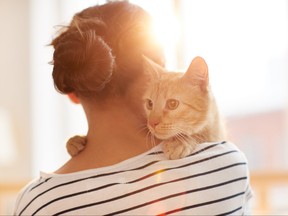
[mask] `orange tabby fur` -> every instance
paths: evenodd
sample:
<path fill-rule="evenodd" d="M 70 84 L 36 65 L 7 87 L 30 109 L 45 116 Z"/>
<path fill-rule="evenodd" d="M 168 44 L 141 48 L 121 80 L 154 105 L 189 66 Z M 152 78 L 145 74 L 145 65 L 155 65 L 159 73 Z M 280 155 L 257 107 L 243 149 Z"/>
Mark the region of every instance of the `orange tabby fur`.
<path fill-rule="evenodd" d="M 151 134 L 159 139 L 163 140 L 163 149 L 166 156 L 170 159 L 175 159 L 182 158 L 192 153 L 196 144 L 207 142 L 221 141 L 225 140 L 225 133 L 223 124 L 218 111 L 217 106 L 209 85 L 208 72 L 208 68 L 204 60 L 200 57 L 196 57 L 192 62 L 185 74 L 173 72 L 169 72 L 154 63 L 147 58 L 146 61 L 153 78 L 144 96 L 144 100 L 150 105 L 146 105 L 147 125 Z M 169 98 L 179 102 L 178 107 L 171 110 L 167 105 Z M 153 108 L 149 107 L 153 104 Z"/>
<path fill-rule="evenodd" d="M 163 150 L 167 158 L 172 159 L 182 158 L 192 153 L 196 145 L 205 142 L 213 142 L 225 140 L 225 132 L 223 123 L 218 111 L 217 106 L 209 85 L 208 68 L 205 61 L 201 57 L 197 57 L 193 60 L 185 74 L 182 73 L 170 72 L 144 57 L 144 65 L 151 76 L 151 80 L 144 95 L 145 106 L 145 110 L 147 118 L 147 127 L 152 135 L 163 141 Z M 71 138 L 67 144 L 67 149 L 72 157 L 84 149 L 85 145 L 85 137 L 76 136 Z M 173 99 L 179 102 L 178 107 L 172 110 L 167 108 L 167 100 Z M 153 107 L 147 110 L 147 100 L 153 103 Z"/>

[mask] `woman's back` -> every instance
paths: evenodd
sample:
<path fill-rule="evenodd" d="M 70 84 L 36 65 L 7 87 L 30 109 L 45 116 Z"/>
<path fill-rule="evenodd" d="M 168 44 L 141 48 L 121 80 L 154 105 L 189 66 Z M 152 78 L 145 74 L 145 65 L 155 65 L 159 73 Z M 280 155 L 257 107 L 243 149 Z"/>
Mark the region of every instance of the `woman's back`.
<path fill-rule="evenodd" d="M 246 157 L 231 143 L 221 142 L 223 143 L 204 143 L 198 146 L 193 154 L 185 158 L 177 160 L 167 160 L 164 155 L 160 144 L 147 152 L 112 166 L 66 174 L 48 174 L 42 173 L 41 177 L 26 187 L 19 199 L 15 214 L 18 215 L 120 215 L 164 215 L 174 213 L 180 215 L 218 215 L 234 214 L 241 215 L 247 213 L 247 206 L 251 197 Z"/>

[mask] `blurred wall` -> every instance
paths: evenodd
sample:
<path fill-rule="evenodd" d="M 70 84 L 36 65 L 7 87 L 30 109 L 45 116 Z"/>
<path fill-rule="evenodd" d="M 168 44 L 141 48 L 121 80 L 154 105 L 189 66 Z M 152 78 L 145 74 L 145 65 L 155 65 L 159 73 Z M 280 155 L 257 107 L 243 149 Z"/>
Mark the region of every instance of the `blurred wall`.
<path fill-rule="evenodd" d="M 30 110 L 30 87 L 29 58 L 29 0 L 0 0 L 0 24 L 1 28 L 0 39 L 0 109 L 4 110 L 11 122 L 11 131 L 15 143 L 10 143 L 9 145 L 14 144 L 16 145 L 12 147 L 14 157 L 6 164 L 0 164 L 0 181 L 18 181 L 22 179 L 28 179 L 31 175 L 31 159 L 31 153 L 30 149 L 31 137 Z M 9 143 L 0 143 L 0 148 L 6 148 Z M 0 131 L 0 136 L 4 136 L 3 132 Z"/>

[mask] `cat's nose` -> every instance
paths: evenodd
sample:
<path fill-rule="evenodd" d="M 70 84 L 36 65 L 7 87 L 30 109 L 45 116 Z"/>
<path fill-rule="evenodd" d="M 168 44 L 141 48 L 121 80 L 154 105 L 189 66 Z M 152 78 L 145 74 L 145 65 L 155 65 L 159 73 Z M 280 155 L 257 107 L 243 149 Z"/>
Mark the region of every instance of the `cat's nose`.
<path fill-rule="evenodd" d="M 161 122 L 158 120 L 149 120 L 149 125 L 153 128 L 154 128 Z"/>

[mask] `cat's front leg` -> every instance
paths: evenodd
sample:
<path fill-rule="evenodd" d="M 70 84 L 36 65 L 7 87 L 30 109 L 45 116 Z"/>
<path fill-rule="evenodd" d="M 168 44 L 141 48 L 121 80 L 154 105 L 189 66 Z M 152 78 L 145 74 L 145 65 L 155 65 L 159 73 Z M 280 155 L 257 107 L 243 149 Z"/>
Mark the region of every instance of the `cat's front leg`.
<path fill-rule="evenodd" d="M 75 156 L 81 152 L 85 147 L 87 142 L 86 136 L 80 136 L 76 135 L 69 139 L 66 144 L 66 148 L 70 156 Z"/>
<path fill-rule="evenodd" d="M 185 139 L 181 139 L 181 140 L 173 138 L 169 139 L 163 141 L 163 149 L 165 156 L 169 159 L 173 159 L 171 160 L 183 158 L 191 154 L 195 148 L 197 143 L 196 142 L 195 140 L 188 137 Z"/>

